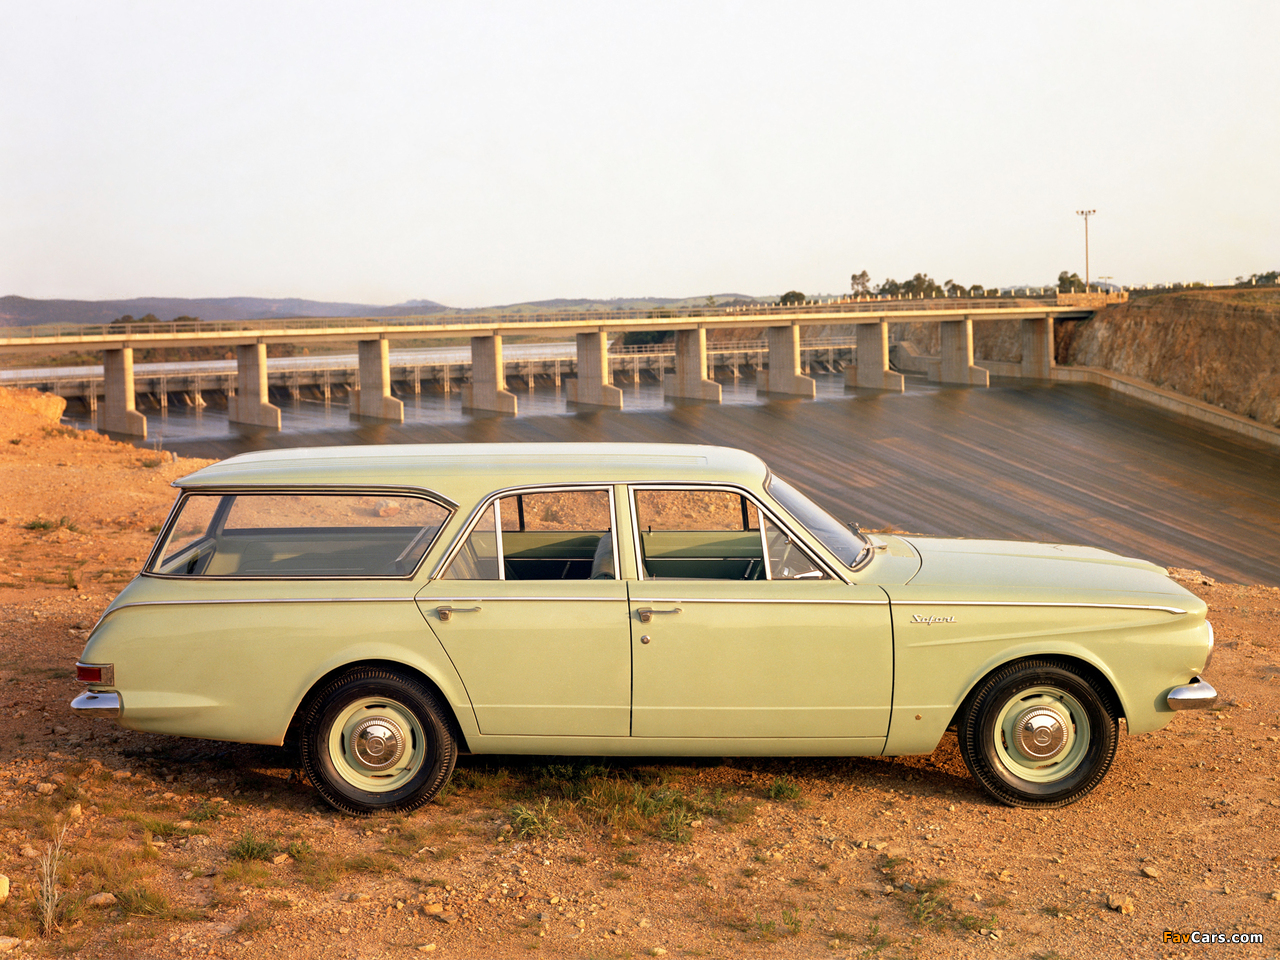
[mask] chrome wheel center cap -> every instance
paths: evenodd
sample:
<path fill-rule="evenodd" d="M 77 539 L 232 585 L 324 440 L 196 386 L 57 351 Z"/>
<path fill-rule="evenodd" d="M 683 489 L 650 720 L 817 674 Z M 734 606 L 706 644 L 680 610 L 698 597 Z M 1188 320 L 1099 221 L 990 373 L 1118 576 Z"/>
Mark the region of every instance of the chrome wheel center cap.
<path fill-rule="evenodd" d="M 387 717 L 372 717 L 361 721 L 353 730 L 350 737 L 350 752 L 359 765 L 371 771 L 380 772 L 393 767 L 403 756 L 405 749 L 405 738 L 399 725 Z"/>
<path fill-rule="evenodd" d="M 1025 756 L 1039 760 L 1050 759 L 1062 751 L 1066 743 L 1066 732 L 1059 714 L 1048 707 L 1036 707 L 1028 710 L 1018 717 L 1014 728 L 1018 751 Z"/>

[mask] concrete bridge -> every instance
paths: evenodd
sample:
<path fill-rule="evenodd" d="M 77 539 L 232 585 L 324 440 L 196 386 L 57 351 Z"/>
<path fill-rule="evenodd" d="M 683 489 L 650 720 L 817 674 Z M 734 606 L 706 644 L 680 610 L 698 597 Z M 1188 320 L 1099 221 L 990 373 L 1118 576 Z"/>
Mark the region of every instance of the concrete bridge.
<path fill-rule="evenodd" d="M 707 332 L 719 329 L 759 329 L 764 336 L 758 350 L 767 359 L 756 377 L 761 393 L 815 397 L 816 383 L 801 370 L 801 327 L 820 325 L 856 325 L 854 360 L 845 370 L 846 384 L 864 389 L 903 390 L 903 377 L 889 366 L 889 323 L 941 323 L 942 356 L 931 375 L 942 383 L 987 386 L 990 371 L 973 363 L 973 323 L 998 319 L 1021 320 L 1023 352 L 1017 375 L 1049 379 L 1054 365 L 1053 330 L 1056 319 L 1084 319 L 1108 301 L 1125 296 L 1092 294 L 1039 297 L 945 298 L 917 300 L 853 299 L 786 305 L 633 311 L 563 311 L 544 313 L 498 313 L 392 318 L 306 318 L 89 326 L 44 326 L 0 331 L 0 352 L 38 354 L 101 351 L 102 402 L 97 405 L 98 428 L 107 432 L 146 437 L 146 417 L 136 409 L 135 349 L 226 345 L 235 349 L 234 383 L 229 383 L 228 412 L 231 422 L 280 429 L 280 409 L 270 402 L 266 345 L 355 342 L 357 388 L 350 396 L 353 416 L 402 422 L 404 404 L 393 396 L 389 340 L 469 338 L 470 382 L 462 384 L 463 407 L 516 415 L 517 396 L 507 389 L 503 337 L 574 335 L 573 379 L 565 381 L 570 402 L 621 409 L 623 393 L 610 382 L 618 354 L 609 354 L 609 339 L 631 331 L 674 331 L 673 372 L 663 375 L 665 396 L 719 402 L 721 386 L 709 377 Z M 307 369 L 326 370 L 316 356 Z M 723 345 L 740 353 L 743 346 Z"/>

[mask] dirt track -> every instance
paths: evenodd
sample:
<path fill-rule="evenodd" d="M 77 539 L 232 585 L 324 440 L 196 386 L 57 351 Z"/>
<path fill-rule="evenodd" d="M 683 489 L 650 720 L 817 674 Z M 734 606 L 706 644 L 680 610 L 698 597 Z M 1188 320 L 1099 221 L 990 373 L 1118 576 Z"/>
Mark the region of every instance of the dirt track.
<path fill-rule="evenodd" d="M 1219 712 L 1181 715 L 1162 733 L 1123 739 L 1116 765 L 1100 789 L 1073 807 L 1045 813 L 996 807 L 974 788 L 950 738 L 931 758 L 611 764 L 608 770 L 544 758 L 464 759 L 444 800 L 408 818 L 356 821 L 322 809 L 283 751 L 136 734 L 71 716 L 66 704 L 77 691 L 70 670 L 88 627 L 140 564 L 173 497 L 167 481 L 200 465 L 61 430 L 48 417 L 7 395 L 0 400 L 0 798 L 2 866 L 13 887 L 0 913 L 0 946 L 35 956 L 442 957 L 592 956 L 1177 957 L 1273 957 L 1280 948 L 1280 791 L 1280 589 L 1214 583 L 1187 571 L 1180 576 L 1209 603 L 1220 646 L 1208 675 L 1225 697 Z M 65 823 L 61 911 L 52 937 L 40 936 L 37 857 Z M 1165 943 L 1165 933 L 1264 934 L 1265 944 L 1205 947 Z M 654 817 L 622 805 L 609 815 L 598 799 L 617 787 L 668 805 Z M 88 898 L 109 892 L 116 902 L 94 908 Z"/>

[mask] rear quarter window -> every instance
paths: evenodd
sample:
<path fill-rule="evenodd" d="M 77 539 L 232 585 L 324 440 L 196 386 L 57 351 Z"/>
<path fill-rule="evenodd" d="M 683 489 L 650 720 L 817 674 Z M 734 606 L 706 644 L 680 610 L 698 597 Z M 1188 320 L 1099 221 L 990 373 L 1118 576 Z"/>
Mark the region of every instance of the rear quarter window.
<path fill-rule="evenodd" d="M 448 508 L 426 497 L 402 494 L 198 493 L 184 496 L 146 572 L 162 576 L 252 578 L 402 577 L 412 575 L 451 512 Z"/>

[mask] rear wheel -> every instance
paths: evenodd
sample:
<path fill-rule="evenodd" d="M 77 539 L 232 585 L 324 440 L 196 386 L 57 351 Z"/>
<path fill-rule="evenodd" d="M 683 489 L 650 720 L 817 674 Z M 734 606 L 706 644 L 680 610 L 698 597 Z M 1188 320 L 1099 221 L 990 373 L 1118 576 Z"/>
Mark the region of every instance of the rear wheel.
<path fill-rule="evenodd" d="M 1010 806 L 1057 807 L 1071 803 L 1094 788 L 1110 769 L 1117 748 L 1118 724 L 1109 691 L 1082 670 L 1045 661 L 1026 661 L 1003 668 L 985 679 L 971 695 L 961 713 L 959 740 L 962 755 L 972 775 L 991 796 Z"/>
<path fill-rule="evenodd" d="M 314 698 L 304 718 L 301 751 L 302 765 L 313 785 L 332 806 L 355 815 L 412 810 L 428 802 L 446 783 L 456 762 L 456 746 L 445 711 L 432 691 L 419 682 L 380 668 L 360 668 L 332 681 Z"/>

